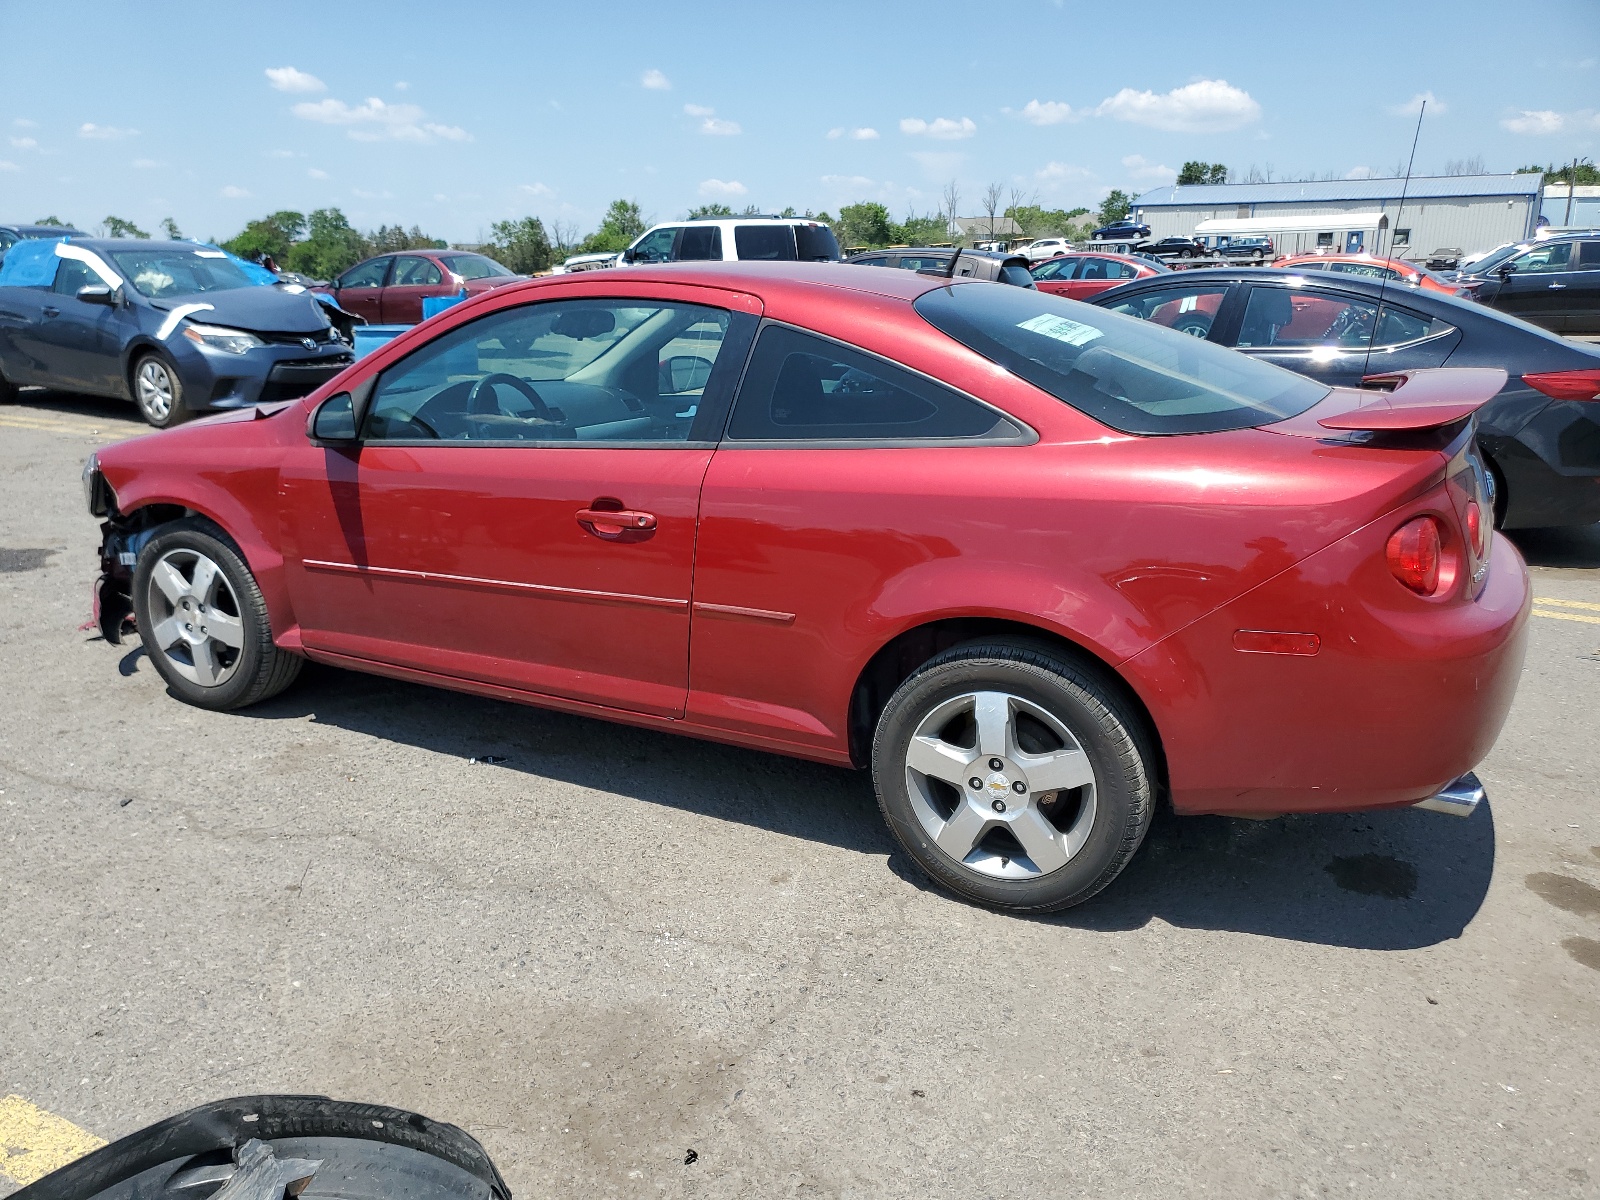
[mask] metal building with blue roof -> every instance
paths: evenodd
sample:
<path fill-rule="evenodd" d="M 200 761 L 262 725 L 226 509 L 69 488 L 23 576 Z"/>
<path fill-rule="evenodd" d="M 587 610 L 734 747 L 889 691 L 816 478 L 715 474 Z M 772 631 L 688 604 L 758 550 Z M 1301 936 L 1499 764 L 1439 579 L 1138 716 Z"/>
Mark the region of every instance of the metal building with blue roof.
<path fill-rule="evenodd" d="M 1198 235 L 1212 240 L 1256 233 L 1271 237 L 1279 254 L 1362 251 L 1420 259 L 1439 247 L 1455 247 L 1471 253 L 1530 236 L 1539 213 L 1542 177 L 1539 173 L 1454 176 L 1395 178 L 1236 184 L 1170 185 L 1144 192 L 1134 203 L 1135 216 L 1150 226 L 1152 238 Z"/>

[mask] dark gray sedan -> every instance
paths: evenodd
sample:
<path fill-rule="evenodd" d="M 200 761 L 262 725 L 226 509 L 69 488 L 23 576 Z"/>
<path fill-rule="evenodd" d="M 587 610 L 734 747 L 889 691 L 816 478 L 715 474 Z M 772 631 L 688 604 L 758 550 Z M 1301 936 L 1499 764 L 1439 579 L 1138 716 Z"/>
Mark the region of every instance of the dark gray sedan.
<path fill-rule="evenodd" d="M 132 399 L 149 425 L 167 427 L 207 409 L 231 409 L 304 396 L 354 361 L 349 346 L 334 329 L 322 304 L 304 289 L 259 284 L 246 265 L 213 248 L 191 242 L 77 238 L 51 243 L 18 242 L 0 268 L 0 401 L 14 399 L 17 386 L 34 385 Z"/>

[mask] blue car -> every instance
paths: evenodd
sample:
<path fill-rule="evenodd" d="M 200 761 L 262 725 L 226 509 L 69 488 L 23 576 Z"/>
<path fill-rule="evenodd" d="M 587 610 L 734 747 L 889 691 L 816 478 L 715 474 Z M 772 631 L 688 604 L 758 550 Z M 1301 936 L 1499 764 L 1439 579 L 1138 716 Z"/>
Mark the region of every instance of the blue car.
<path fill-rule="evenodd" d="M 304 396 L 353 362 L 351 348 L 331 323 L 326 306 L 304 289 L 272 284 L 266 273 L 215 248 L 184 241 L 73 238 L 16 242 L 0 265 L 0 402 L 15 399 L 16 388 L 29 384 L 133 400 L 147 423 L 163 429 L 209 409 L 234 409 Z"/>

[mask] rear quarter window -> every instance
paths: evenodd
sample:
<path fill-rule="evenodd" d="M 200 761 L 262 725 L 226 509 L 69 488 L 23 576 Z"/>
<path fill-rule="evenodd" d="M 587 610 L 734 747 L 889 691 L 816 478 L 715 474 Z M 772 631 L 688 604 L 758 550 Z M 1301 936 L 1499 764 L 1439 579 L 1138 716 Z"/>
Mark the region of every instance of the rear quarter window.
<path fill-rule="evenodd" d="M 1329 388 L 1283 369 L 1197 338 L 1042 292 L 1017 288 L 953 285 L 925 293 L 913 305 L 920 316 L 953 339 L 1109 427 L 1129 434 L 1166 435 L 1222 431 L 1274 423 L 1308 410 L 1328 394 Z"/>

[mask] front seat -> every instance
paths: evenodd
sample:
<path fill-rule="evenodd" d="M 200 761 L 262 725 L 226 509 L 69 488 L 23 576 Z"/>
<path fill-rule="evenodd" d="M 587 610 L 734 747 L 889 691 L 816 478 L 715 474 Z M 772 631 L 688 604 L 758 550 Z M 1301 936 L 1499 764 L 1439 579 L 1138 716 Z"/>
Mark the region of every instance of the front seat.
<path fill-rule="evenodd" d="M 1288 326 L 1295 318 L 1289 292 L 1283 287 L 1258 285 L 1252 288 L 1237 344 L 1241 346 L 1260 347 L 1274 345 L 1278 332 Z"/>

